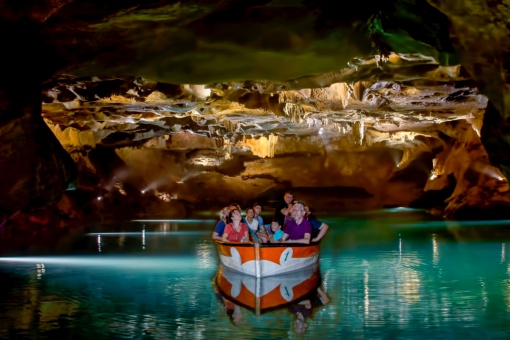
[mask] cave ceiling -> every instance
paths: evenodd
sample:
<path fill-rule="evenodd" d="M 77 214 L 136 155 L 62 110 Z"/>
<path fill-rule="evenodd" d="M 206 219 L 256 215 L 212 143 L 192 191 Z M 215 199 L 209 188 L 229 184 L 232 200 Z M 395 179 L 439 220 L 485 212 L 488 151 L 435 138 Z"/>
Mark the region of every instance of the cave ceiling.
<path fill-rule="evenodd" d="M 508 3 L 476 1 L 465 4 L 437 1 L 352 2 L 348 8 L 329 1 L 268 0 L 256 1 L 67 1 L 30 2 L 18 6 L 6 1 L 1 16 L 4 30 L 16 30 L 17 35 L 7 39 L 14 52 L 7 56 L 14 67 L 7 67 L 2 86 L 4 97 L 20 97 L 11 85 L 32 86 L 41 93 L 32 100 L 39 105 L 41 117 L 82 172 L 86 170 L 107 178 L 105 188 L 110 191 L 121 170 L 95 164 L 89 150 L 104 149 L 115 150 L 115 155 L 147 184 L 157 182 L 170 196 L 196 200 L 197 191 L 227 189 L 229 199 L 253 198 L 278 186 L 333 188 L 356 187 L 382 205 L 406 205 L 422 196 L 424 190 L 450 190 L 442 200 L 454 208 L 481 204 L 488 194 L 498 204 L 507 203 L 508 184 L 500 182 L 507 170 L 504 152 L 483 148 L 484 117 L 488 106 L 502 122 L 508 115 Z M 472 171 L 487 177 L 472 180 Z M 304 162 L 310 166 L 305 172 L 298 165 Z M 467 202 L 466 196 L 477 198 Z"/>

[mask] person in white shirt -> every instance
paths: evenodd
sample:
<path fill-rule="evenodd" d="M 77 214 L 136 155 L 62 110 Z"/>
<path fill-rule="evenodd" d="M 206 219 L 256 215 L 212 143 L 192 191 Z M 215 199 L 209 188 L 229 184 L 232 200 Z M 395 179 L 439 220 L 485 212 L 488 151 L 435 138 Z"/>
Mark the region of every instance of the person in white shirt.
<path fill-rule="evenodd" d="M 254 232 L 249 234 L 253 235 L 257 235 L 254 237 L 255 241 L 259 240 L 260 243 L 267 243 L 268 239 L 268 238 L 267 234 L 263 225 L 259 225 L 258 221 L 255 217 L 255 213 L 253 208 L 251 207 L 247 209 L 246 208 L 246 213 L 245 222 L 249 228 L 249 229 Z"/>

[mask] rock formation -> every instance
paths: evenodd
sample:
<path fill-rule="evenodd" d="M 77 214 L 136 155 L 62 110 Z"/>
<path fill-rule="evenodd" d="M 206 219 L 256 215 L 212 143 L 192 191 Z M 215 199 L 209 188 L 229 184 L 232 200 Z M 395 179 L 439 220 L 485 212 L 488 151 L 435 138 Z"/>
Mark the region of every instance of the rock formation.
<path fill-rule="evenodd" d="M 328 1 L 121 1 L 66 1 L 4 2 L 0 7 L 1 29 L 6 32 L 7 60 L 0 86 L 1 191 L 0 210 L 2 224 L 19 212 L 30 213 L 43 206 L 52 206 L 61 216 L 79 217 L 72 205 L 95 212 L 125 213 L 173 216 L 185 216 L 199 209 L 216 209 L 234 200 L 246 205 L 257 199 L 270 204 L 289 188 L 319 210 L 370 209 L 392 206 L 422 207 L 450 218 L 505 217 L 510 200 L 508 181 L 510 160 L 508 153 L 509 86 L 508 81 L 509 47 L 508 20 L 510 8 L 505 1 L 457 3 L 433 0 L 353 3 L 349 12 Z"/>

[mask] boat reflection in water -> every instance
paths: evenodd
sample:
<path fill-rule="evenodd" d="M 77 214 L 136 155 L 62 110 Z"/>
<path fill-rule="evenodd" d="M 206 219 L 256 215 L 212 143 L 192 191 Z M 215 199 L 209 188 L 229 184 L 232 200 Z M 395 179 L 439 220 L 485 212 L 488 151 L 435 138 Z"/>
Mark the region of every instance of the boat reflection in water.
<path fill-rule="evenodd" d="M 299 301 L 300 299 L 317 290 L 320 285 L 320 272 L 318 262 L 296 271 L 279 275 L 267 277 L 256 277 L 244 274 L 220 265 L 215 280 L 215 285 L 220 294 L 226 299 L 233 303 L 244 307 L 259 315 L 267 311 L 285 307 Z"/>

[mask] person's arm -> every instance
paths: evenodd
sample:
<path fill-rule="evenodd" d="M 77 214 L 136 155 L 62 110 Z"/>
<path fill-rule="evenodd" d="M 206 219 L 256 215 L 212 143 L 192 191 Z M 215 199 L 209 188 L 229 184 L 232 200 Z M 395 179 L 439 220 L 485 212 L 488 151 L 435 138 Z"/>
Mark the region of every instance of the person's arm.
<path fill-rule="evenodd" d="M 322 239 L 326 233 L 328 231 L 329 227 L 326 223 L 322 223 L 321 227 L 319 229 L 319 234 L 313 240 L 312 238 L 312 242 L 316 242 Z"/>
<path fill-rule="evenodd" d="M 282 244 L 283 243 L 286 242 L 289 236 L 287 233 L 284 233 L 284 235 L 281 239 Z"/>
<path fill-rule="evenodd" d="M 266 237 L 266 239 L 268 238 L 268 234 L 267 233 L 264 225 L 259 223 L 258 226 L 258 234 L 259 232 L 262 236 Z"/>
<path fill-rule="evenodd" d="M 229 242 L 228 237 L 229 234 L 226 232 L 225 231 L 222 237 L 222 241 L 227 242 Z"/>
<path fill-rule="evenodd" d="M 230 224 L 229 224 L 225 227 L 222 237 L 222 241 L 227 242 L 231 242 L 228 239 L 229 234 L 232 230 L 232 228 Z"/>
<path fill-rule="evenodd" d="M 214 240 L 218 240 L 222 241 L 223 240 L 222 236 L 226 226 L 226 223 L 222 220 L 221 220 L 217 222 L 217 223 L 212 234 L 212 239 Z"/>
<path fill-rule="evenodd" d="M 291 203 L 287 205 L 287 207 L 282 208 L 280 211 L 282 215 L 287 216 L 290 212 L 291 207 L 292 209 L 292 203 Z"/>
<path fill-rule="evenodd" d="M 288 240 L 288 242 L 285 238 L 285 243 L 299 243 L 308 244 L 310 243 L 311 235 L 310 233 L 305 233 L 303 238 L 302 239 L 292 240 Z M 285 234 L 284 237 L 289 235 Z"/>
<path fill-rule="evenodd" d="M 325 292 L 319 287 L 317 290 L 318 293 L 323 304 L 325 305 L 329 303 L 329 298 Z"/>
<path fill-rule="evenodd" d="M 266 243 L 268 242 L 268 238 L 265 234 L 259 233 L 258 236 L 261 243 Z"/>
<path fill-rule="evenodd" d="M 244 241 L 242 242 L 246 243 L 250 243 L 250 239 L 249 237 L 248 230 L 246 230 L 244 234 Z"/>

